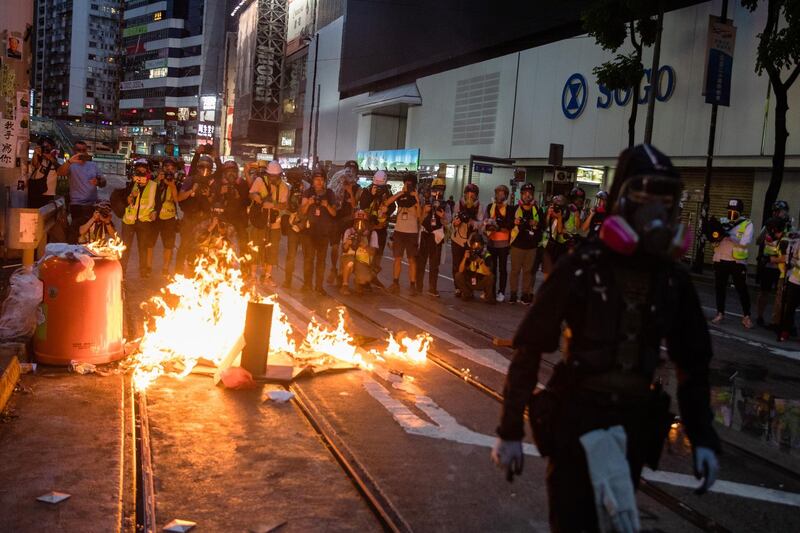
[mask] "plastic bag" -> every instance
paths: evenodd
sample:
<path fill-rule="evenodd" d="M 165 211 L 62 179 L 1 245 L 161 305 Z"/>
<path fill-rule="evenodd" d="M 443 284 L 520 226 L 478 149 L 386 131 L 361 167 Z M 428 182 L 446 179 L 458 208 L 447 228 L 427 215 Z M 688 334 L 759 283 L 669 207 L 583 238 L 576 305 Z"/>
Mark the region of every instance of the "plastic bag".
<path fill-rule="evenodd" d="M 43 297 L 43 284 L 31 269 L 20 268 L 11 275 L 9 293 L 0 310 L 0 339 L 5 340 L 27 339 L 31 337 L 40 321 L 41 311 L 39 307 Z"/>

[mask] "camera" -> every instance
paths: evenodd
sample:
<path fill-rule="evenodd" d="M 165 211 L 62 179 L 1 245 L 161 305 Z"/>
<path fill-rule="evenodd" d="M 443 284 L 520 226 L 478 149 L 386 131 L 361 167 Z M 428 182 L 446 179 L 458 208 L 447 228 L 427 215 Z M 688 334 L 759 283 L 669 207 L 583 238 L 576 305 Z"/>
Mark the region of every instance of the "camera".
<path fill-rule="evenodd" d="M 713 243 L 717 243 L 722 241 L 736 224 L 730 221 L 726 218 L 718 218 L 714 217 L 709 219 L 706 229 L 706 236 L 709 241 Z"/>
<path fill-rule="evenodd" d="M 172 172 L 164 172 L 165 181 L 166 180 L 171 182 L 175 180 L 175 174 Z"/>
<path fill-rule="evenodd" d="M 459 211 L 457 215 L 457 217 L 461 223 L 466 224 L 470 222 L 471 218 L 472 218 L 470 214 L 464 211 Z"/>

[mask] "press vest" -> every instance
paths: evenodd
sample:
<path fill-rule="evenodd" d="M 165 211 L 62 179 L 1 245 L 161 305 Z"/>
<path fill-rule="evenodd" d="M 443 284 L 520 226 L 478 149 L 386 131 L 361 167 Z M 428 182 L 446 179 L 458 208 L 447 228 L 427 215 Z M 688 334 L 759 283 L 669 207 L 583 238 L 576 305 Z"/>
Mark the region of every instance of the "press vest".
<path fill-rule="evenodd" d="M 732 257 L 736 260 L 747 260 L 749 255 L 747 247 L 734 242 L 733 244 Z M 734 228 L 736 235 L 736 240 L 739 241 L 743 238 L 748 225 L 752 223 L 749 220 L 745 219 Z"/>
<path fill-rule="evenodd" d="M 159 214 L 159 220 L 169 220 L 175 218 L 177 213 L 175 198 L 173 198 L 171 190 L 167 186 L 163 192 L 161 208 Z"/>
<path fill-rule="evenodd" d="M 134 185 L 132 191 L 136 196 L 134 204 L 126 207 L 123 219 L 123 223 L 131 225 L 138 221 L 143 222 L 151 222 L 151 216 L 155 208 L 155 204 L 157 187 L 157 183 L 152 180 L 148 180 L 147 184 L 143 189 L 137 184 Z"/>
<path fill-rule="evenodd" d="M 508 229 L 504 228 L 499 228 L 495 231 L 492 231 L 489 235 L 489 241 L 509 241 L 510 237 L 510 233 Z M 498 211 L 496 203 L 491 203 L 488 210 L 490 218 L 497 220 L 497 215 Z M 507 215 L 508 209 L 508 205 L 503 205 L 500 211 L 500 217 L 503 218 Z"/>
<path fill-rule="evenodd" d="M 523 224 L 530 220 L 535 221 L 538 226 L 539 220 L 539 215 L 538 210 L 534 204 L 531 204 L 531 209 L 528 211 L 524 210 L 521 205 L 517 207 L 514 216 L 515 220 L 517 219 L 521 219 Z M 516 238 L 519 234 L 520 230 L 520 226 L 515 225 L 511 232 L 511 243 L 513 243 Z M 530 217 L 525 216 L 526 213 L 530 213 Z"/>

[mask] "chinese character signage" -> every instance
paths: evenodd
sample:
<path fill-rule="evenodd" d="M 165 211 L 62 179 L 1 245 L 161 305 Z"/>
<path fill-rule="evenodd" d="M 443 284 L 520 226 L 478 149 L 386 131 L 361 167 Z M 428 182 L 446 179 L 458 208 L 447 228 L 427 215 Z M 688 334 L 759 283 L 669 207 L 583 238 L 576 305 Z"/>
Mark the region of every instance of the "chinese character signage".
<path fill-rule="evenodd" d="M 10 118 L 6 118 L 0 115 L 0 168 L 14 168 L 16 161 L 16 143 L 15 121 Z"/>

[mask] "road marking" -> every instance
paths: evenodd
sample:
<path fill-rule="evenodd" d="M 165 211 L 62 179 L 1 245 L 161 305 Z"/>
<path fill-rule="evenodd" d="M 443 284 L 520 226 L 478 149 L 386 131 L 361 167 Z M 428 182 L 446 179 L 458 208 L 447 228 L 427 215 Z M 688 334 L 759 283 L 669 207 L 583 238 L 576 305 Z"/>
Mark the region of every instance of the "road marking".
<path fill-rule="evenodd" d="M 380 311 L 396 317 L 405 322 L 418 327 L 423 330 L 453 345 L 465 350 L 471 349 L 469 345 L 445 332 L 429 324 L 425 321 L 413 315 L 404 309 L 388 308 L 381 308 Z"/>
<path fill-rule="evenodd" d="M 492 369 L 501 374 L 506 376 L 511 361 L 493 349 L 477 349 L 469 348 L 467 349 L 449 350 L 454 353 L 488 368 Z"/>
<path fill-rule="evenodd" d="M 718 480 L 708 491 L 713 492 L 768 502 L 800 507 L 800 494 L 782 491 L 751 485 L 722 480 Z M 694 489 L 700 482 L 691 475 L 660 471 L 655 471 L 645 468 L 641 477 L 649 481 Z"/>
<path fill-rule="evenodd" d="M 406 433 L 431 438 L 451 441 L 463 444 L 492 448 L 496 440 L 495 436 L 475 432 L 459 424 L 455 418 L 440 407 L 430 398 L 423 395 L 413 395 L 415 406 L 427 415 L 434 423 L 429 422 L 416 415 L 402 402 L 392 397 L 387 389 L 366 375 L 363 381 L 364 389 L 387 410 Z M 523 452 L 527 455 L 539 457 L 538 451 L 534 445 L 527 443 L 523 443 Z"/>
<path fill-rule="evenodd" d="M 439 273 L 438 276 L 447 280 L 454 282 L 454 279 L 452 278 Z M 388 256 L 385 255 L 381 257 L 383 260 L 387 260 L 393 262 L 395 258 Z M 407 261 L 403 260 L 401 260 L 401 264 L 408 266 L 408 265 Z M 429 272 L 429 270 L 426 266 L 426 272 Z"/>
<path fill-rule="evenodd" d="M 765 350 L 773 355 L 784 357 L 794 360 L 800 361 L 800 351 L 787 350 L 778 348 L 771 345 L 732 334 L 713 328 L 709 328 L 710 333 L 715 336 L 728 339 L 742 342 L 758 349 Z"/>

